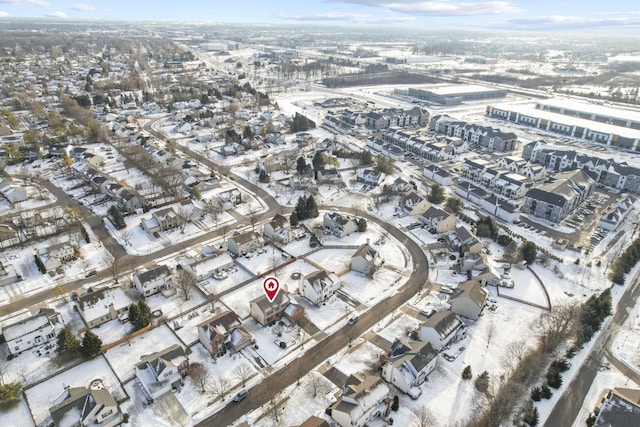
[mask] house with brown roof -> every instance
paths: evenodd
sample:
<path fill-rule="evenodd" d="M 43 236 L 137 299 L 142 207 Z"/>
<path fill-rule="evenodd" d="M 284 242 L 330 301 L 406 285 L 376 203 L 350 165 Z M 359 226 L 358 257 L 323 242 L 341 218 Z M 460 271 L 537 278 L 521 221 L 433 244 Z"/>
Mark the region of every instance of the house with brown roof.
<path fill-rule="evenodd" d="M 453 313 L 465 317 L 469 319 L 476 320 L 481 312 L 488 298 L 489 293 L 481 284 L 478 280 L 469 280 L 458 285 L 456 292 L 450 299 L 451 309 Z"/>
<path fill-rule="evenodd" d="M 387 384 L 379 376 L 367 376 L 357 373 L 349 376 L 343 388 L 343 392 L 340 398 L 335 404 L 331 406 L 331 417 L 342 427 L 362 427 L 379 418 L 387 419 L 391 409 L 391 405 L 390 390 Z"/>
<path fill-rule="evenodd" d="M 250 314 L 257 322 L 264 326 L 267 325 L 271 325 L 278 321 L 282 316 L 284 311 L 291 302 L 289 297 L 284 291 L 280 291 L 274 300 L 271 303 L 264 294 L 250 302 Z"/>
<path fill-rule="evenodd" d="M 238 352 L 250 344 L 254 341 L 253 337 L 242 327 L 238 318 L 234 312 L 227 310 L 214 317 L 203 322 L 198 325 L 198 339 L 214 358 L 221 357 L 229 350 Z"/>

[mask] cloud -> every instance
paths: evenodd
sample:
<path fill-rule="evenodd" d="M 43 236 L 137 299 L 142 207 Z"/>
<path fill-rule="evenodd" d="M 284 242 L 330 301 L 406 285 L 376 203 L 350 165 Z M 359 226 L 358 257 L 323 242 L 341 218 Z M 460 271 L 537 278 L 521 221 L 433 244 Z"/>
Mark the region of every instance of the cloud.
<path fill-rule="evenodd" d="M 7 12 L 1 11 L 0 12 L 0 17 L 8 17 L 10 16 Z"/>
<path fill-rule="evenodd" d="M 54 12 L 53 12 L 46 14 L 47 17 L 58 18 L 66 18 L 67 16 L 64 12 L 60 11 L 56 11 Z"/>
<path fill-rule="evenodd" d="M 73 4 L 71 7 L 71 9 L 78 11 L 85 12 L 95 11 L 96 9 L 96 7 L 92 5 L 84 4 Z"/>
<path fill-rule="evenodd" d="M 524 11 L 509 1 L 487 1 L 465 2 L 442 0 L 363 0 L 328 0 L 331 2 L 348 3 L 366 6 L 385 8 L 390 11 L 400 13 L 412 15 L 443 16 L 462 16 L 508 14 L 519 13 Z"/>
<path fill-rule="evenodd" d="M 494 28 L 499 27 L 508 29 L 525 30 L 544 30 L 548 31 L 561 30 L 602 29 L 608 28 L 609 29 L 619 28 L 634 29 L 640 28 L 640 13 L 636 12 L 629 12 L 622 14 L 609 14 L 597 16 L 592 15 L 584 16 L 572 16 L 558 15 L 516 19 L 508 20 L 502 23 L 495 23 L 490 26 Z"/>
<path fill-rule="evenodd" d="M 341 21 L 365 24 L 391 24 L 408 22 L 416 20 L 412 17 L 397 16 L 399 17 L 386 17 L 382 18 L 367 14 L 347 13 L 329 13 L 305 14 L 283 14 L 277 15 L 280 19 L 302 21 Z"/>
<path fill-rule="evenodd" d="M 50 6 L 50 3 L 47 2 L 43 0 L 0 0 L 0 4 L 24 5 L 28 5 L 41 7 L 45 8 Z"/>

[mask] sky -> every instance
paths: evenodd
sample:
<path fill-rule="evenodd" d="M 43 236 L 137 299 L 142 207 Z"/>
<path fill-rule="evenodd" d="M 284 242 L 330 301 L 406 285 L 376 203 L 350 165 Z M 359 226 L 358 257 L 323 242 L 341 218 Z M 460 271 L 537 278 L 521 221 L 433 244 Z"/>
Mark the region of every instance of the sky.
<path fill-rule="evenodd" d="M 153 0 L 149 1 L 135 0 L 86 1 L 62 0 L 0 0 L 0 17 L 28 17 L 62 19 L 140 20 L 163 21 L 198 21 L 240 23 L 264 22 L 269 23 L 362 25 L 377 26 L 395 26 L 432 29 L 443 29 L 549 31 L 591 31 L 625 33 L 629 35 L 640 35 L 640 0 L 561 0 L 555 1 L 537 0 L 235 0 Z"/>

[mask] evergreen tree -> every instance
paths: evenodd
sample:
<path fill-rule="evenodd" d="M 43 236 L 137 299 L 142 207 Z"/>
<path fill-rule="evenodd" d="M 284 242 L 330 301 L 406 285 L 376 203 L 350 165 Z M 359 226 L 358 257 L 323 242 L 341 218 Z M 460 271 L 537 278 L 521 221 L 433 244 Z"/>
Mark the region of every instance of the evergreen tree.
<path fill-rule="evenodd" d="M 299 220 L 303 220 L 308 218 L 307 201 L 306 197 L 305 196 L 301 196 L 298 200 L 296 204 L 295 211 Z"/>
<path fill-rule="evenodd" d="M 295 226 L 298 225 L 299 221 L 296 211 L 293 211 L 291 214 L 289 219 L 290 221 L 291 226 Z"/>
<path fill-rule="evenodd" d="M 140 310 L 138 305 L 136 304 L 130 304 L 128 312 L 128 319 L 130 323 L 131 323 L 135 330 L 139 329 L 138 325 L 140 324 Z"/>
<path fill-rule="evenodd" d="M 529 400 L 526 405 L 523 411 L 523 422 L 530 427 L 534 427 L 538 425 L 539 421 L 539 414 L 537 408 L 534 406 L 533 401 Z"/>
<path fill-rule="evenodd" d="M 435 184 L 431 186 L 430 193 L 427 198 L 430 203 L 437 204 L 443 203 L 445 199 L 445 195 L 444 188 L 438 184 Z"/>
<path fill-rule="evenodd" d="M 101 339 L 91 331 L 87 331 L 82 339 L 80 350 L 84 357 L 90 358 L 94 357 L 100 353 L 102 345 Z"/>
<path fill-rule="evenodd" d="M 79 350 L 80 344 L 78 339 L 68 327 L 64 327 L 58 334 L 57 339 L 57 352 L 58 356 L 70 355 L 74 353 Z"/>
<path fill-rule="evenodd" d="M 460 213 L 461 209 L 463 205 L 462 201 L 459 198 L 455 197 L 448 197 L 446 201 L 445 205 L 452 213 L 456 214 Z"/>
<path fill-rule="evenodd" d="M 306 207 L 307 217 L 310 218 L 315 218 L 319 216 L 319 212 L 318 209 L 317 204 L 314 197 L 310 194 L 306 201 Z"/>
<path fill-rule="evenodd" d="M 307 165 L 306 161 L 304 157 L 301 156 L 297 159 L 296 170 L 299 173 L 297 174 L 302 174 L 306 171 Z"/>
<path fill-rule="evenodd" d="M 462 372 L 462 379 L 466 380 L 470 380 L 472 377 L 472 370 L 470 365 L 467 365 Z"/>
<path fill-rule="evenodd" d="M 313 167 L 316 171 L 324 169 L 326 160 L 323 152 L 319 151 L 317 152 L 316 152 L 312 160 Z"/>
<path fill-rule="evenodd" d="M 478 377 L 475 382 L 475 388 L 479 391 L 484 393 L 488 391 L 489 387 L 489 374 L 487 371 L 483 371 Z"/>
<path fill-rule="evenodd" d="M 520 257 L 530 265 L 534 263 L 536 259 L 537 253 L 537 248 L 536 244 L 530 241 L 526 241 L 520 248 L 519 251 Z"/>
<path fill-rule="evenodd" d="M 370 151 L 365 150 L 361 152 L 360 157 L 360 164 L 365 166 L 367 165 L 371 165 L 373 161 L 373 157 Z"/>
<path fill-rule="evenodd" d="M 138 305 L 140 312 L 140 324 L 141 324 L 140 328 L 146 327 L 150 322 L 151 318 L 151 311 L 149 306 L 142 300 L 138 301 Z"/>
<path fill-rule="evenodd" d="M 363 232 L 367 230 L 367 222 L 365 218 L 360 218 L 357 222 L 359 232 Z"/>
<path fill-rule="evenodd" d="M 195 186 L 191 188 L 190 194 L 190 198 L 194 200 L 201 200 L 202 198 L 200 190 Z"/>
<path fill-rule="evenodd" d="M 10 408 L 14 406 L 19 402 L 22 388 L 22 384 L 15 382 L 14 383 L 4 384 L 0 385 L 0 409 L 5 410 Z"/>

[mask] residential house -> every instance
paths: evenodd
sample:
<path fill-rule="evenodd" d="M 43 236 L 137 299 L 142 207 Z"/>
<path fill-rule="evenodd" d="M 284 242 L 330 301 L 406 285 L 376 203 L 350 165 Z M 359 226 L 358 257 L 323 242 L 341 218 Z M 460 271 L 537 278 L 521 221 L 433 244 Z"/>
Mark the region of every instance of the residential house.
<path fill-rule="evenodd" d="M 0 287 L 3 286 L 14 283 L 22 279 L 22 277 L 16 273 L 14 266 L 10 264 L 3 264 L 0 260 Z M 1 234 L 0 232 L 0 237 L 2 237 Z"/>
<path fill-rule="evenodd" d="M 250 314 L 257 322 L 264 326 L 273 324 L 281 318 L 285 309 L 290 303 L 290 298 L 282 289 L 273 301 L 274 302 L 270 302 L 265 295 L 263 295 L 251 301 L 250 302 Z"/>
<path fill-rule="evenodd" d="M 480 187 L 476 184 L 467 181 L 463 181 L 458 184 L 456 190 L 456 194 L 464 199 L 472 202 L 478 205 L 482 205 L 484 200 L 491 195 L 488 192 Z"/>
<path fill-rule="evenodd" d="M 469 280 L 458 285 L 457 292 L 450 298 L 451 309 L 453 313 L 465 317 L 469 319 L 476 320 L 481 312 L 487 300 L 489 292 L 483 287 L 479 281 L 475 280 Z"/>
<path fill-rule="evenodd" d="M 159 292 L 170 291 L 169 294 L 175 292 L 174 285 L 169 268 L 165 265 L 157 265 L 144 271 L 136 270 L 133 274 L 133 283 L 140 293 L 142 295 L 146 297 Z"/>
<path fill-rule="evenodd" d="M 625 196 L 617 201 L 603 212 L 599 221 L 598 226 L 609 231 L 615 231 L 624 220 L 632 209 L 636 199 L 631 196 Z"/>
<path fill-rule="evenodd" d="M 451 185 L 453 181 L 453 176 L 447 171 L 435 165 L 429 165 L 424 167 L 423 172 L 423 176 L 432 181 L 444 187 L 447 187 Z"/>
<path fill-rule="evenodd" d="M 451 311 L 438 311 L 425 321 L 421 326 L 419 330 L 419 337 L 420 341 L 429 342 L 435 351 L 439 351 L 460 339 L 464 336 L 464 325 L 460 319 Z"/>
<path fill-rule="evenodd" d="M 435 230 L 436 233 L 446 233 L 454 230 L 456 226 L 456 217 L 448 213 L 439 207 L 431 206 L 427 211 L 423 213 L 420 219 L 429 230 Z"/>
<path fill-rule="evenodd" d="M 358 170 L 356 180 L 362 183 L 367 186 L 376 187 L 378 184 L 382 174 L 378 171 L 374 169 L 365 168 Z"/>
<path fill-rule="evenodd" d="M 51 309 L 39 309 L 35 314 L 25 319 L 7 325 L 2 328 L 2 334 L 6 343 L 9 355 L 16 355 L 24 351 L 56 340 L 58 333 L 63 327 L 62 318 L 58 313 Z"/>
<path fill-rule="evenodd" d="M 356 219 L 352 217 L 348 216 L 343 216 L 336 212 L 326 212 L 323 217 L 323 226 L 328 230 L 334 235 L 341 238 L 350 234 L 358 230 L 358 225 Z"/>
<path fill-rule="evenodd" d="M 229 237 L 227 241 L 228 245 L 228 250 L 235 256 L 243 256 L 260 248 L 264 245 L 264 241 L 258 233 L 253 231 L 249 231 Z"/>
<path fill-rule="evenodd" d="M 158 223 L 161 231 L 166 231 L 177 228 L 187 219 L 180 218 L 182 217 L 179 214 L 175 212 L 173 208 L 165 208 L 152 213 L 152 216 Z"/>
<path fill-rule="evenodd" d="M 406 181 L 401 177 L 397 177 L 392 186 L 393 191 L 397 193 L 407 193 L 411 191 L 415 190 L 414 186 L 410 183 Z"/>
<path fill-rule="evenodd" d="M 414 191 L 407 195 L 402 198 L 400 202 L 400 208 L 406 213 L 413 216 L 417 215 L 421 215 L 428 210 L 431 205 L 427 200 L 419 195 Z"/>
<path fill-rule="evenodd" d="M 301 295 L 306 298 L 314 304 L 318 306 L 327 301 L 340 286 L 340 282 L 337 276 L 333 273 L 329 274 L 321 269 L 310 273 L 300 279 L 301 282 L 299 286 Z"/>
<path fill-rule="evenodd" d="M 351 257 L 351 270 L 359 272 L 366 275 L 369 275 L 378 270 L 383 265 L 384 261 L 379 252 L 373 249 L 367 242 L 359 247 Z"/>
<path fill-rule="evenodd" d="M 630 427 L 640 425 L 640 390 L 628 388 L 614 388 L 605 391 L 602 396 L 598 404 L 599 408 L 595 421 L 593 427 Z"/>
<path fill-rule="evenodd" d="M 455 234 L 456 238 L 454 242 L 454 246 L 459 250 L 463 252 L 469 252 L 478 253 L 482 250 L 483 246 L 481 241 L 476 237 L 474 233 L 469 230 L 466 226 L 460 226 L 455 230 Z"/>
<path fill-rule="evenodd" d="M 521 211 L 556 223 L 560 222 L 564 219 L 587 199 L 591 194 L 595 185 L 595 180 L 586 172 L 581 170 L 559 173 L 545 183 L 529 190 L 526 194 L 524 203 Z"/>
<path fill-rule="evenodd" d="M 189 360 L 183 348 L 179 344 L 175 344 L 163 350 L 149 355 L 142 356 L 140 362 L 134 367 L 135 375 L 143 389 L 151 399 L 156 399 L 160 396 L 166 393 L 180 388 L 182 384 L 182 377 L 186 375 L 189 367 Z"/>
<path fill-rule="evenodd" d="M 24 187 L 15 185 L 6 185 L 0 188 L 0 192 L 4 198 L 8 201 L 13 204 L 21 202 L 26 201 L 28 197 L 26 189 Z"/>
<path fill-rule="evenodd" d="M 390 389 L 380 376 L 366 376 L 362 374 L 352 374 L 347 379 L 339 400 L 331 406 L 331 417 L 342 427 L 363 427 L 369 424 L 378 418 L 386 419 L 390 412 Z"/>
<path fill-rule="evenodd" d="M 75 426 L 108 427 L 114 427 L 124 422 L 124 417 L 118 405 L 107 388 L 90 389 L 85 387 L 68 387 L 54 402 L 54 406 L 48 409 L 53 420 L 53 425 L 59 427 Z"/>
<path fill-rule="evenodd" d="M 235 188 L 231 188 L 231 189 L 220 192 L 215 197 L 222 208 L 224 210 L 234 209 L 237 205 L 242 203 L 242 194 L 239 189 Z"/>
<path fill-rule="evenodd" d="M 238 318 L 234 312 L 227 310 L 210 319 L 203 322 L 198 325 L 198 339 L 214 358 L 221 357 L 229 351 L 238 352 L 249 345 L 254 342 L 253 337 L 242 327 Z"/>
<path fill-rule="evenodd" d="M 311 416 L 301 424 L 296 427 L 330 427 L 330 424 L 325 420 L 316 416 Z"/>
<path fill-rule="evenodd" d="M 71 244 L 67 242 L 53 245 L 48 248 L 43 248 L 38 251 L 38 256 L 47 271 L 51 271 L 56 269 L 62 265 L 62 264 L 75 259 L 75 251 Z"/>
<path fill-rule="evenodd" d="M 342 182 L 342 176 L 338 170 L 334 168 L 335 169 L 322 169 L 316 171 L 316 179 L 319 184 L 335 185 Z"/>
<path fill-rule="evenodd" d="M 89 328 L 93 328 L 127 313 L 129 306 L 133 301 L 126 295 L 122 289 L 118 287 L 101 289 L 94 291 L 90 289 L 89 292 L 79 297 L 76 303 L 77 309 L 80 315 Z"/>
<path fill-rule="evenodd" d="M 191 275 L 198 282 L 206 280 L 212 276 L 217 274 L 232 267 L 234 264 L 233 258 L 226 252 L 214 252 L 213 254 L 205 258 L 185 258 L 181 260 L 179 266 Z"/>
<path fill-rule="evenodd" d="M 276 214 L 271 221 L 265 224 L 263 228 L 263 233 L 265 237 L 269 239 L 273 242 L 277 242 L 281 244 L 286 244 L 292 241 L 294 236 L 293 233 L 291 233 L 289 221 L 286 217 L 280 214 Z"/>
<path fill-rule="evenodd" d="M 389 356 L 382 368 L 382 377 L 403 392 L 410 395 L 413 399 L 417 399 L 423 391 L 418 387 L 427 380 L 427 376 L 434 370 L 437 362 L 437 353 L 428 342 L 415 341 L 411 342 L 401 339 L 396 338 L 392 344 Z"/>
<path fill-rule="evenodd" d="M 122 211 L 127 213 L 136 211 L 138 209 L 142 209 L 146 204 L 144 197 L 139 194 L 134 190 L 128 187 L 122 187 L 117 190 L 115 199 L 117 200 L 118 206 Z"/>

